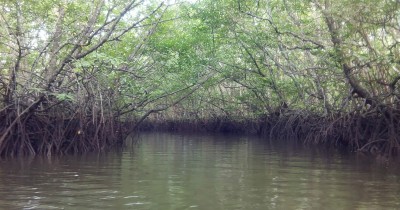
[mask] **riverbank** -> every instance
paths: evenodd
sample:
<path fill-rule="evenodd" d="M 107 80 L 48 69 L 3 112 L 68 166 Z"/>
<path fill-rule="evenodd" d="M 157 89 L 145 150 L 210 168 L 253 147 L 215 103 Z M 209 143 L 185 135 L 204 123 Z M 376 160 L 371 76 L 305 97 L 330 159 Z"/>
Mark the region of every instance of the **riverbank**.
<path fill-rule="evenodd" d="M 71 153 L 83 153 L 93 151 L 100 151 L 115 146 L 122 146 L 125 138 L 133 132 L 148 131 L 168 131 L 181 132 L 185 131 L 196 132 L 213 132 L 251 134 L 257 134 L 268 140 L 287 140 L 309 145 L 327 145 L 350 151 L 361 152 L 383 157 L 397 157 L 400 149 L 400 111 L 386 109 L 385 111 L 351 112 L 344 114 L 324 116 L 309 112 L 288 110 L 283 112 L 274 113 L 253 119 L 236 119 L 228 117 L 215 117 L 211 119 L 158 118 L 150 116 L 138 125 L 135 121 L 125 120 L 124 122 L 114 119 L 108 119 L 103 116 L 87 116 L 83 115 L 75 118 L 66 118 L 58 114 L 47 115 L 32 113 L 18 116 L 2 112 L 0 123 L 0 153 L 2 157 L 9 156 L 32 155 L 44 155 L 48 156 Z"/>
<path fill-rule="evenodd" d="M 384 113 L 374 112 L 353 112 L 339 115 L 323 116 L 314 113 L 302 111 L 291 111 L 284 113 L 276 113 L 264 116 L 257 119 L 232 119 L 224 117 L 209 119 L 200 119 L 160 120 L 149 119 L 145 121 L 139 126 L 139 130 L 178 131 L 210 132 L 257 134 L 269 140 L 284 140 L 297 141 L 303 144 L 316 145 L 325 145 L 332 146 L 351 151 L 367 153 L 378 156 L 390 157 L 394 157 L 398 155 L 400 151 L 400 134 L 399 123 L 400 115 L 399 111 L 391 110 Z"/>
<path fill-rule="evenodd" d="M 28 112 L 20 114 L 12 110 L 8 112 L 0 112 L 0 157 L 7 157 L 43 155 L 50 157 L 54 155 L 67 154 L 76 154 L 94 151 L 100 151 L 112 147 L 122 145 L 127 132 L 123 127 L 128 127 L 114 119 L 109 119 L 100 115 L 85 115 L 76 113 L 70 117 L 65 117 L 66 113 L 58 112 L 48 113 Z"/>

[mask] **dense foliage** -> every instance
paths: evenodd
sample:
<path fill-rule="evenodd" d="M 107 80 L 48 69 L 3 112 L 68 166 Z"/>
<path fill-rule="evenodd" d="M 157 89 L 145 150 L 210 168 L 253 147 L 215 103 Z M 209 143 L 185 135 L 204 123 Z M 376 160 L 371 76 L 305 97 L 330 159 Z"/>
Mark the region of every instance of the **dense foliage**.
<path fill-rule="evenodd" d="M 102 149 L 120 142 L 124 134 L 130 132 L 148 118 L 154 122 L 213 123 L 217 121 L 242 122 L 257 122 L 255 131 L 275 137 L 299 138 L 307 142 L 329 142 L 348 146 L 353 149 L 391 153 L 400 150 L 400 107 L 398 82 L 400 78 L 400 2 L 395 0 L 359 1 L 305 0 L 298 1 L 270 0 L 249 1 L 235 0 L 164 1 L 124 0 L 67 1 L 63 0 L 25 1 L 3 1 L 1 2 L 0 61 L 0 153 L 4 155 L 77 152 Z M 127 130 L 123 125 L 128 122 L 135 122 Z"/>

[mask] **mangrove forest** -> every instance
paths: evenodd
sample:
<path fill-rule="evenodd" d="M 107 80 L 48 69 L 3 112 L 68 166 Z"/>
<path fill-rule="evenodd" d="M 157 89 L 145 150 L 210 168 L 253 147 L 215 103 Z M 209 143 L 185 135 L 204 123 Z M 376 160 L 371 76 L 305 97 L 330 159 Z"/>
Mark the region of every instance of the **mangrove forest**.
<path fill-rule="evenodd" d="M 329 145 L 347 150 L 385 156 L 397 156 L 400 150 L 400 2 L 396 0 L 217 0 L 40 0 L 0 0 L 0 157 L 42 155 L 46 156 L 104 150 L 116 146 L 123 146 L 125 137 L 144 129 L 188 130 L 195 131 L 257 133 L 267 140 L 289 140 L 307 144 Z"/>

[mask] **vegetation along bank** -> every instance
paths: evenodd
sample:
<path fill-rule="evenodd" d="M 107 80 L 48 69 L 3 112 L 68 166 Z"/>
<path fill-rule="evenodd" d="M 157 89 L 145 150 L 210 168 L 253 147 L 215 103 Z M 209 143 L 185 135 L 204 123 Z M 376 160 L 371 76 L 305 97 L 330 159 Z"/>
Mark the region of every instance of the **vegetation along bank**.
<path fill-rule="evenodd" d="M 43 154 L 48 155 L 102 150 L 121 143 L 125 136 L 139 128 L 162 126 L 171 128 L 255 132 L 272 139 L 295 139 L 304 143 L 340 145 L 354 151 L 364 151 L 384 155 L 396 155 L 400 148 L 400 87 L 400 18 L 399 1 L 387 0 L 372 1 L 328 0 L 283 1 L 277 0 L 244 1 L 240 0 L 158 1 L 133 0 L 57 1 L 1 1 L 0 35 L 0 156 L 9 156 Z"/>

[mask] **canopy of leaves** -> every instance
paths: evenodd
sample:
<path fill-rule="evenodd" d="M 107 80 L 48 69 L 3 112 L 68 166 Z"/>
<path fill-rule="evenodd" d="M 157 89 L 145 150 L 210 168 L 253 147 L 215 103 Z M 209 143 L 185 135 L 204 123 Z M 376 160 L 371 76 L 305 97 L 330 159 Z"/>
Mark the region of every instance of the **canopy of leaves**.
<path fill-rule="evenodd" d="M 400 95 L 398 86 L 400 63 L 399 2 L 390 0 L 372 1 L 327 0 L 287 1 L 270 0 L 250 1 L 224 0 L 220 1 L 204 0 L 195 2 L 179 1 L 132 1 L 128 0 L 108 1 L 101 0 L 91 1 L 32 1 L 2 1 L 1 6 L 0 24 L 3 29 L 0 33 L 0 89 L 3 99 L 0 104 L 3 108 L 18 101 L 26 107 L 33 103 L 41 104 L 41 108 L 61 106 L 66 113 L 82 112 L 91 113 L 101 110 L 114 117 L 130 116 L 136 118 L 152 112 L 164 111 L 171 107 L 179 107 L 179 113 L 168 113 L 170 117 L 185 117 L 208 118 L 216 115 L 243 118 L 255 117 L 273 112 L 284 103 L 292 109 L 306 110 L 322 114 L 347 112 L 364 105 L 366 100 L 391 106 L 398 104 Z"/>

